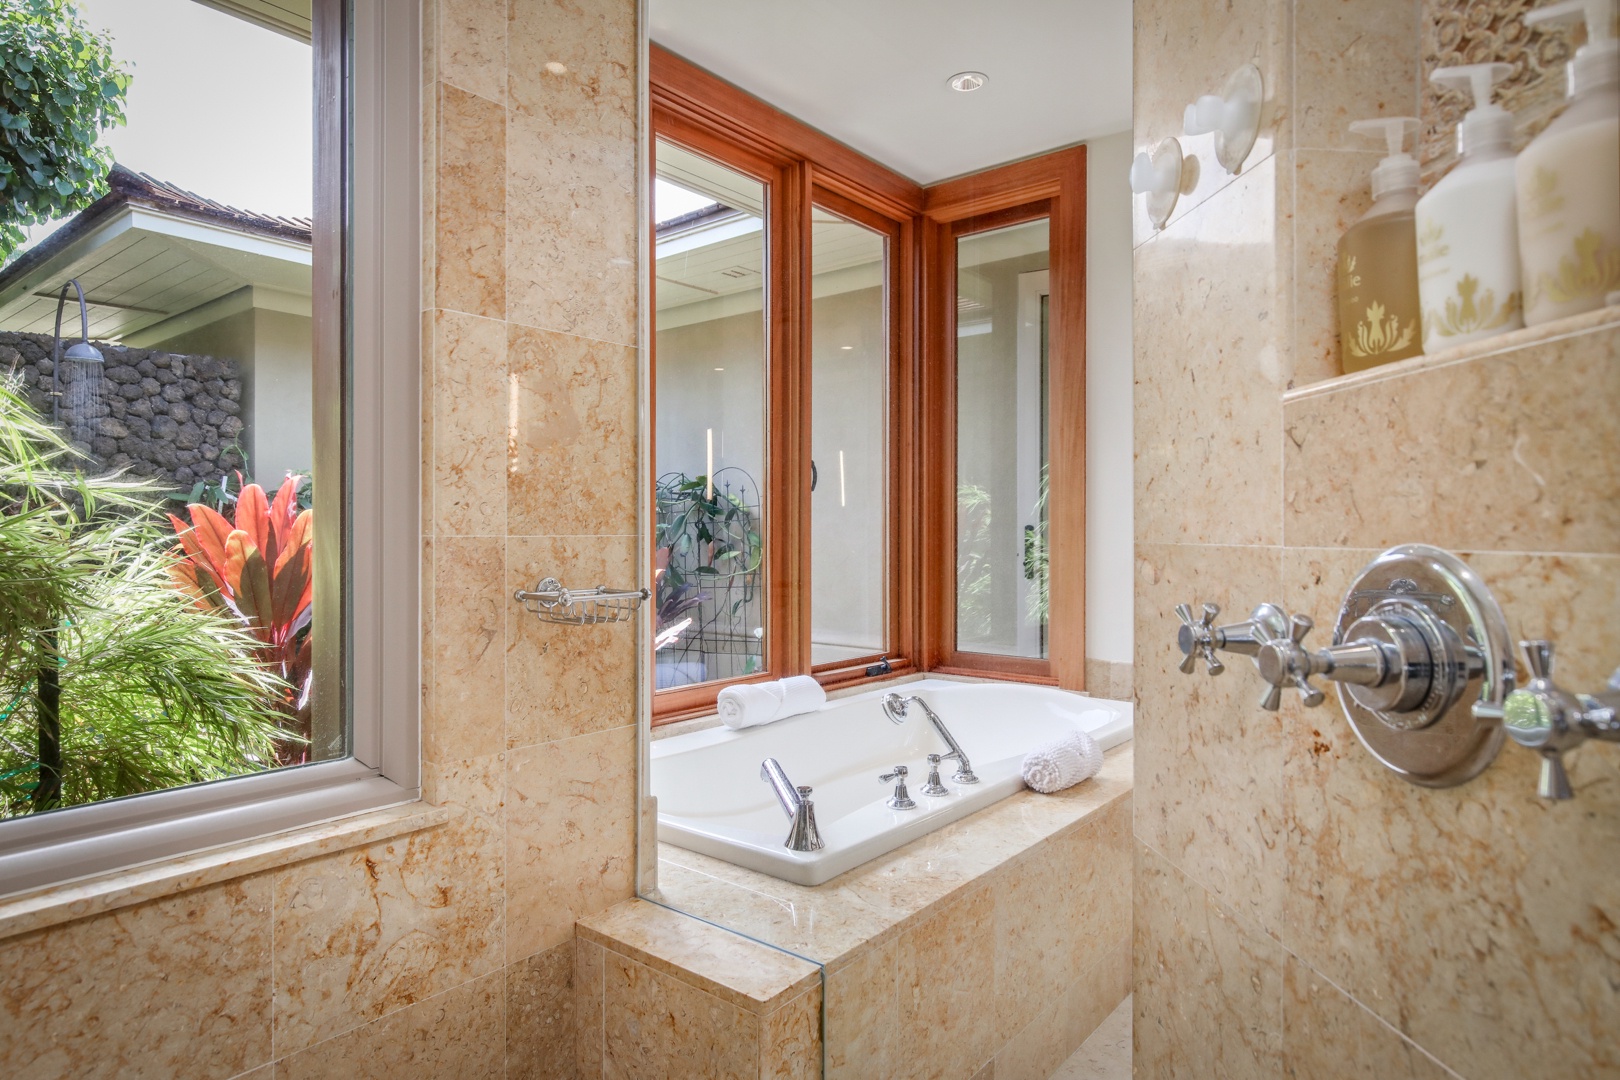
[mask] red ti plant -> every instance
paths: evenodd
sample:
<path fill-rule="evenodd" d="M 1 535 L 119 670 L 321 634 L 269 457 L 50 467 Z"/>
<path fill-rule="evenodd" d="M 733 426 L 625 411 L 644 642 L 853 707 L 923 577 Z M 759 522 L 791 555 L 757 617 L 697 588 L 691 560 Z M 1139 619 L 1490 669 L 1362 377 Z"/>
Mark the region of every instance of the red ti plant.
<path fill-rule="evenodd" d="M 177 585 L 197 598 L 198 605 L 239 619 L 248 633 L 260 642 L 258 660 L 278 673 L 289 685 L 279 709 L 287 717 L 286 727 L 300 739 L 279 745 L 278 765 L 295 764 L 306 761 L 311 730 L 309 701 L 312 672 L 311 622 L 313 581 L 313 510 L 298 511 L 296 492 L 302 477 L 289 475 L 271 502 L 258 484 L 244 485 L 235 503 L 232 521 L 204 504 L 189 504 L 190 525 L 169 514 L 184 554 L 169 570 Z"/>

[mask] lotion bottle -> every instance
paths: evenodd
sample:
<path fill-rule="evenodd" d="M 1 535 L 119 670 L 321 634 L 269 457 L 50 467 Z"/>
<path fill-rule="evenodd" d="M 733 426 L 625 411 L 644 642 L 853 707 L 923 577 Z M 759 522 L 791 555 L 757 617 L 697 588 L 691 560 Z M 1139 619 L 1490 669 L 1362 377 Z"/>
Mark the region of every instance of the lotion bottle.
<path fill-rule="evenodd" d="M 1420 173 L 1417 161 L 1402 150 L 1406 137 L 1416 132 L 1419 122 L 1411 116 L 1357 121 L 1349 126 L 1353 133 L 1385 137 L 1388 154 L 1372 172 L 1373 205 L 1340 239 L 1337 262 L 1341 365 L 1347 374 L 1421 353 L 1419 296 L 1414 217 Z"/>
<path fill-rule="evenodd" d="M 1519 254 L 1517 236 L 1515 162 L 1512 147 L 1513 123 L 1511 114 L 1491 101 L 1491 87 L 1509 75 L 1513 68 L 1504 62 L 1436 68 L 1430 80 L 1443 86 L 1471 91 L 1474 105 L 1457 128 L 1459 160 L 1455 167 L 1416 203 L 1415 220 L 1424 352 L 1432 353 L 1460 343 L 1490 337 L 1522 326 Z"/>
<path fill-rule="evenodd" d="M 1585 20 L 1588 37 L 1567 67 L 1568 103 L 1565 109 L 1519 156 L 1516 173 L 1525 324 L 1534 325 L 1602 307 L 1609 293 L 1620 289 L 1620 42 L 1614 38 L 1615 0 L 1571 0 L 1530 11 L 1524 20 L 1531 25 Z"/>

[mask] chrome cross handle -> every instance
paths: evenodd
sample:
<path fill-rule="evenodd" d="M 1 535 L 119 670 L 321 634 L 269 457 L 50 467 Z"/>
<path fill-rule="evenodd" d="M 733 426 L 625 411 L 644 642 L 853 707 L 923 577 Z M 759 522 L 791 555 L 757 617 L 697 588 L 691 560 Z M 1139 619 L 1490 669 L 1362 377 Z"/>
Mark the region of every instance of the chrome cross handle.
<path fill-rule="evenodd" d="M 1302 703 L 1307 707 L 1316 707 L 1324 701 L 1324 694 L 1308 681 L 1311 674 L 1317 673 L 1312 656 L 1303 646 L 1303 640 L 1314 627 L 1314 621 L 1308 616 L 1297 614 L 1291 617 L 1287 636 L 1279 635 L 1262 646 L 1256 660 L 1261 675 L 1271 686 L 1259 703 L 1261 708 L 1268 711 L 1278 711 L 1284 685 L 1291 685 L 1300 692 Z"/>
<path fill-rule="evenodd" d="M 1185 674 L 1193 674 L 1200 656 L 1205 662 L 1210 675 L 1217 676 L 1226 669 L 1216 654 L 1218 650 L 1255 657 L 1266 642 L 1286 633 L 1286 617 L 1280 608 L 1270 604 L 1263 604 L 1254 609 L 1247 621 L 1216 627 L 1212 624 L 1220 609 L 1216 604 L 1202 604 L 1201 617 L 1195 621 L 1190 607 L 1186 604 L 1176 605 L 1175 612 L 1183 624 L 1178 633 L 1178 645 L 1185 656 L 1179 668 Z"/>
<path fill-rule="evenodd" d="M 1520 745 L 1539 752 L 1542 760 L 1537 793 L 1544 798 L 1563 801 L 1574 796 L 1562 759 L 1563 753 L 1589 739 L 1620 742 L 1620 687 L 1613 686 L 1597 696 L 1568 692 L 1553 682 L 1555 655 L 1553 642 L 1545 640 L 1526 640 L 1519 643 L 1532 679 L 1525 687 L 1510 692 L 1501 706 L 1483 702 L 1475 704 L 1473 714 L 1481 719 L 1501 721 L 1508 736 Z"/>

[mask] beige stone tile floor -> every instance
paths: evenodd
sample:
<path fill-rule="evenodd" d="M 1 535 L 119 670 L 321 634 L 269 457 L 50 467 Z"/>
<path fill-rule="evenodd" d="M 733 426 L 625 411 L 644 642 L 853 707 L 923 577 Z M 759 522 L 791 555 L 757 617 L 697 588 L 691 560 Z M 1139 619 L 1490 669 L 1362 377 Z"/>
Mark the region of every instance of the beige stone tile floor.
<path fill-rule="evenodd" d="M 1059 1067 L 1049 1080 L 1132 1080 L 1132 998 L 1128 995 L 1109 1017 L 1092 1033 L 1075 1053 Z"/>

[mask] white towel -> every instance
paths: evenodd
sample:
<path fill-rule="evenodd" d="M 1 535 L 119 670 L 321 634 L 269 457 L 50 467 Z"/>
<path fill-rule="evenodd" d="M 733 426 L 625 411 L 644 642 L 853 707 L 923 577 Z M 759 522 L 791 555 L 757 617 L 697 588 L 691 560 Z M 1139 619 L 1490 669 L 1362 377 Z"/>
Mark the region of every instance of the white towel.
<path fill-rule="evenodd" d="M 1082 731 L 1076 731 L 1052 743 L 1033 749 L 1025 758 L 1022 765 L 1022 777 L 1030 788 L 1043 793 L 1053 793 L 1075 785 L 1095 775 L 1102 767 L 1103 753 L 1091 736 Z"/>
<path fill-rule="evenodd" d="M 825 693 L 817 681 L 809 676 L 798 676 L 773 682 L 737 685 L 722 689 L 718 695 L 717 712 L 722 722 L 732 729 L 741 729 L 765 724 L 818 709 L 826 702 Z"/>

